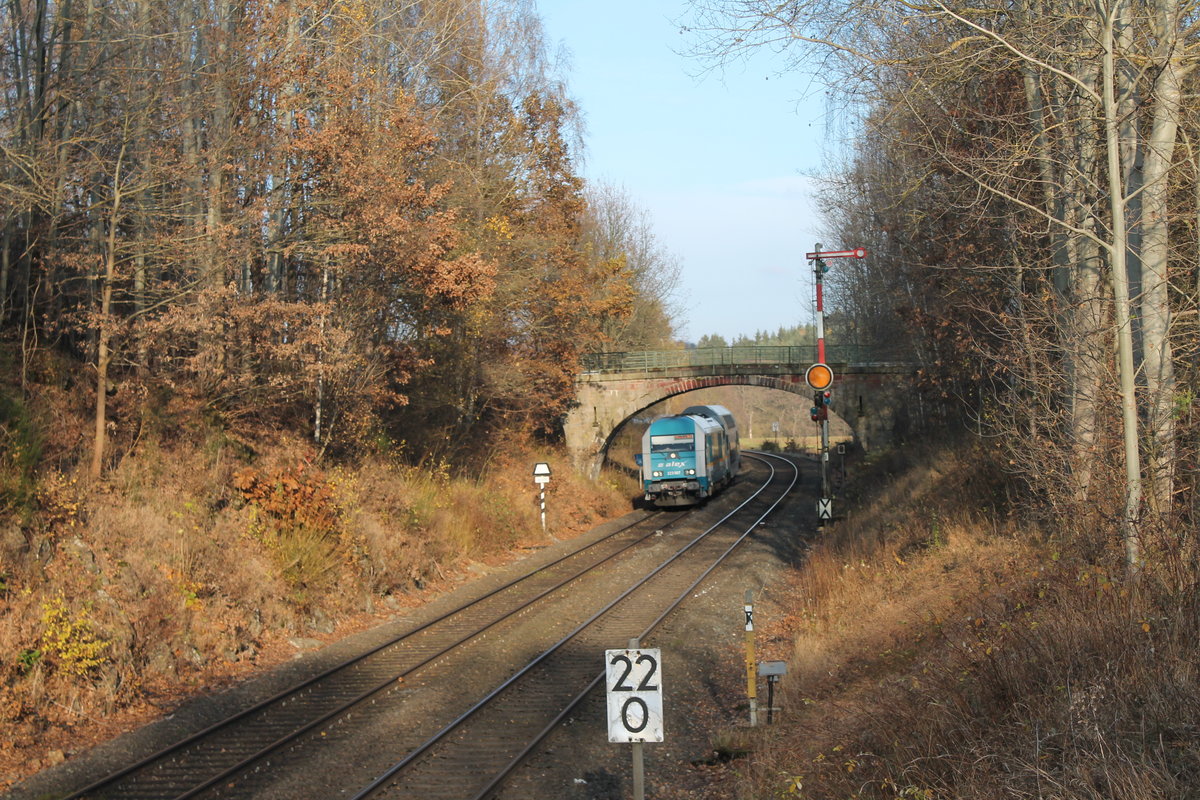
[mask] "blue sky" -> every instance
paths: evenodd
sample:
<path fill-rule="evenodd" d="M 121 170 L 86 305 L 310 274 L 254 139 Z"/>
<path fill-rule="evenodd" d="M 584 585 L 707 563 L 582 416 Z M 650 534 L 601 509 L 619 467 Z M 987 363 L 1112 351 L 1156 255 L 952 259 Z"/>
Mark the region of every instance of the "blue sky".
<path fill-rule="evenodd" d="M 782 62 L 767 54 L 719 72 L 704 73 L 705 64 L 680 54 L 690 43 L 674 21 L 686 13 L 687 3 L 674 0 L 536 0 L 551 51 L 566 51 L 568 90 L 582 109 L 586 130 L 585 177 L 621 187 L 633 203 L 650 213 L 659 243 L 681 261 L 682 280 L 680 307 L 681 335 L 692 342 L 710 332 L 729 338 L 811 321 L 813 303 L 810 271 L 803 257 L 819 239 L 820 223 L 811 204 L 811 175 L 821 167 L 825 126 L 822 88 L 804 73 L 778 74 Z"/>

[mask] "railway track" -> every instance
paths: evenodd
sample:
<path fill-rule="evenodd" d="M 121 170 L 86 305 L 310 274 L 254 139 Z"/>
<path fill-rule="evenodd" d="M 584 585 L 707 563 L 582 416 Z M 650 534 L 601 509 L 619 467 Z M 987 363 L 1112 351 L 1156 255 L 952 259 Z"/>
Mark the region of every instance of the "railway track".
<path fill-rule="evenodd" d="M 295 797 L 303 793 L 278 777 L 291 763 L 312 758 L 316 744 L 349 747 L 372 726 L 391 733 L 366 733 L 374 742 L 388 736 L 388 746 L 371 748 L 356 770 L 325 776 L 345 796 L 365 785 L 359 797 L 485 797 L 515 763 L 594 685 L 599 651 L 653 628 L 688 592 L 679 587 L 699 580 L 758 523 L 742 524 L 734 535 L 728 521 L 769 513 L 768 482 L 734 512 L 692 540 L 645 581 L 616 593 L 601 611 L 594 612 L 540 654 L 515 653 L 512 665 L 496 667 L 511 672 L 483 702 L 429 694 L 429 685 L 454 681 L 454 670 L 486 670 L 486 660 L 456 654 L 488 638 L 503 640 L 503 627 L 530 613 L 561 615 L 565 626 L 573 617 L 565 588 L 631 559 L 633 554 L 662 543 L 665 531 L 686 524 L 689 514 L 654 515 L 594 542 L 330 669 L 71 794 L 61 795 L 65 800 L 88 798 Z M 422 723 L 396 722 L 396 706 L 412 702 L 412 695 L 426 695 Z M 447 775 L 490 776 L 477 791 L 449 780 Z M 503 747 L 488 746 L 488 739 L 502 741 Z"/>
<path fill-rule="evenodd" d="M 301 737 L 397 683 L 463 643 L 523 611 L 597 567 L 637 547 L 666 528 L 682 523 L 683 517 L 663 521 L 663 513 L 654 513 L 515 579 L 509 581 L 457 607 L 331 667 L 256 704 L 149 755 L 123 769 L 64 796 L 62 800 L 83 800 L 87 798 L 174 798 L 178 800 L 200 796 L 206 790 L 249 769 Z"/>
<path fill-rule="evenodd" d="M 788 473 L 785 480 L 775 481 L 776 468 L 771 467 L 771 478 L 752 496 L 594 614 L 428 740 L 412 750 L 354 796 L 354 800 L 370 798 L 420 798 L 424 800 L 482 800 L 493 794 L 507 777 L 603 680 L 602 655 L 605 649 L 623 646 L 632 636 L 644 640 L 788 495 L 799 480 L 799 470 L 788 460 L 771 456 L 772 460 Z"/>

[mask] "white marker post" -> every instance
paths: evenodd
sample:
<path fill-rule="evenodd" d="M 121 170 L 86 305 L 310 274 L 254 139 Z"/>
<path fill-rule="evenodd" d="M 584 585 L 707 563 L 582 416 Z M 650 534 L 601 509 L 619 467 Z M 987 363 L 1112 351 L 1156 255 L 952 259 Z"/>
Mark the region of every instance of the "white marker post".
<path fill-rule="evenodd" d="M 608 730 L 608 741 L 617 743 L 626 742 L 633 744 L 633 800 L 644 800 L 644 767 L 643 742 L 663 742 L 663 713 L 661 667 L 661 650 L 640 648 L 638 637 L 630 638 L 628 650 L 605 650 Z"/>
<path fill-rule="evenodd" d="M 755 640 L 753 617 L 753 590 L 746 590 L 744 607 L 745 621 L 745 660 L 750 723 L 751 728 L 757 726 L 757 694 Z"/>
<path fill-rule="evenodd" d="M 539 485 L 539 496 L 541 524 L 544 535 L 547 531 L 546 520 L 545 489 L 545 485 L 549 482 L 551 475 L 551 471 L 549 465 L 544 462 L 538 462 L 533 469 L 533 474 L 534 482 Z"/>

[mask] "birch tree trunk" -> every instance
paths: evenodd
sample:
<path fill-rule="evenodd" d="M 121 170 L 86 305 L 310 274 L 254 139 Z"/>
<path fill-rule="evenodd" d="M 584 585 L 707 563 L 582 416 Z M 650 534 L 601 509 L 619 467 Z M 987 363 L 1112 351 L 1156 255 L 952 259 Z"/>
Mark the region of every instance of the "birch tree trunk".
<path fill-rule="evenodd" d="M 1096 218 L 1099 199 L 1093 182 L 1100 165 L 1099 141 L 1103 138 L 1096 125 L 1091 98 L 1100 96 L 1101 65 L 1082 60 L 1074 64 L 1076 76 L 1085 93 L 1083 98 L 1053 77 L 1049 78 L 1058 92 L 1055 105 L 1066 122 L 1066 138 L 1079 143 L 1073 154 L 1064 157 L 1061 144 L 1051 157 L 1063 164 L 1061 225 L 1069 276 L 1062 327 L 1058 330 L 1065 361 L 1066 387 L 1069 412 L 1069 459 L 1074 500 L 1082 506 L 1090 500 L 1099 453 L 1101 399 L 1111 351 L 1109 297 L 1103 277 L 1104 254 L 1100 245 Z M 1092 36 L 1099 29 L 1091 22 Z"/>
<path fill-rule="evenodd" d="M 90 473 L 93 479 L 99 478 L 102 473 L 107 441 L 107 395 L 109 384 L 109 370 L 112 358 L 111 344 L 112 332 L 112 295 L 117 272 L 117 233 L 122 196 L 122 170 L 126 148 L 122 146 L 116 165 L 112 183 L 112 196 L 104 249 L 104 267 L 99 302 L 96 371 L 96 394 L 94 424 L 94 441 Z"/>
<path fill-rule="evenodd" d="M 1125 216 L 1126 208 L 1122 177 L 1120 130 L 1121 121 L 1118 106 L 1116 64 L 1116 23 L 1123 4 L 1118 3 L 1110 7 L 1102 28 L 1103 66 L 1102 105 L 1107 162 L 1106 173 L 1111 218 L 1110 271 L 1113 289 L 1122 419 L 1122 433 L 1125 473 L 1125 504 L 1120 526 L 1124 545 L 1126 568 L 1135 574 L 1141 566 L 1142 550 L 1139 519 L 1142 497 L 1142 485 L 1131 314 L 1127 265 L 1128 241 Z"/>
<path fill-rule="evenodd" d="M 0 234 L 0 326 L 7 321 L 10 304 L 9 299 L 9 289 L 11 266 L 11 252 L 13 221 L 11 216 L 6 215 Z"/>
<path fill-rule="evenodd" d="M 144 183 L 133 199 L 135 221 L 133 227 L 135 242 L 133 285 L 133 313 L 136 318 L 146 314 L 148 306 L 147 295 L 147 251 L 153 200 L 148 186 Z M 152 69 L 151 43 L 152 39 L 150 0 L 139 0 L 136 4 L 136 29 L 138 37 L 137 47 L 139 52 L 138 65 L 147 77 Z M 141 171 L 146 174 L 153 172 L 152 158 L 148 132 L 148 114 L 138 113 L 134 127 L 135 157 L 141 160 Z M 148 342 L 142 336 L 137 343 L 136 370 L 143 375 L 148 359 Z M 146 81 L 141 81 L 137 87 L 139 107 L 144 108 L 149 106 L 152 93 Z"/>
<path fill-rule="evenodd" d="M 1171 314 L 1169 290 L 1170 224 L 1169 194 L 1170 186 L 1169 176 L 1177 138 L 1185 71 L 1178 48 L 1178 6 L 1168 0 L 1158 0 L 1155 4 L 1155 33 L 1161 48 L 1161 69 L 1154 83 L 1152 120 L 1145 150 L 1145 185 L 1143 194 L 1142 249 L 1143 290 L 1140 307 L 1142 326 L 1147 405 L 1147 473 L 1150 485 L 1148 501 L 1152 512 L 1160 516 L 1169 515 L 1174 489 L 1174 469 L 1176 453 L 1174 403 L 1176 388 L 1172 345 L 1170 336 Z"/>
<path fill-rule="evenodd" d="M 267 227 L 266 255 L 268 276 L 267 292 L 282 296 L 286 294 L 286 280 L 283 244 L 290 200 L 291 167 L 288 146 L 293 135 L 296 99 L 299 94 L 299 86 L 291 80 L 282 91 L 275 108 L 276 130 L 274 173 L 267 176 L 267 194 L 273 197 L 273 206 Z M 279 56 L 281 68 L 296 67 L 299 58 L 300 36 L 298 12 L 293 1 L 288 0 L 287 31 L 283 51 Z"/>

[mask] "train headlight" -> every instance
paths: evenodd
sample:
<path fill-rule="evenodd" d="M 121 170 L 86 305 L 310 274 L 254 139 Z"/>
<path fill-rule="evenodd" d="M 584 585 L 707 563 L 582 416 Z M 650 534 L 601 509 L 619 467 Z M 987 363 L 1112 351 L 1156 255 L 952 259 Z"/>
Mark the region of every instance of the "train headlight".
<path fill-rule="evenodd" d="M 694 476 L 696 473 L 695 469 L 688 469 L 687 471 L 686 469 L 686 474 L 690 476 Z"/>
<path fill-rule="evenodd" d="M 653 471 L 652 473 L 652 477 L 656 478 L 660 478 L 664 476 L 663 475 L 662 471 Z"/>

